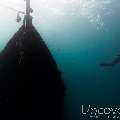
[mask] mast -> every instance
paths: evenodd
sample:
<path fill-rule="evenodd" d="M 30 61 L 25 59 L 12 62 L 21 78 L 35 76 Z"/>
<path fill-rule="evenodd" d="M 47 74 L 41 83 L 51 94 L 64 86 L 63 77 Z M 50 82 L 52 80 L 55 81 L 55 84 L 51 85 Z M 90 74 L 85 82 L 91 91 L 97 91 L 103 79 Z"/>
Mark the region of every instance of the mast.
<path fill-rule="evenodd" d="M 32 16 L 29 14 L 33 11 L 30 10 L 32 10 L 30 6 L 30 0 L 26 0 L 26 13 L 25 17 L 26 29 L 32 26 Z"/>
<path fill-rule="evenodd" d="M 33 10 L 30 5 L 30 0 L 24 0 L 26 3 L 26 11 L 25 12 L 23 11 L 18 10 L 10 7 L 6 6 L 0 4 L 1 7 L 4 7 L 12 10 L 18 12 L 17 16 L 17 20 L 16 18 L 17 22 L 20 22 L 21 21 L 21 17 L 20 17 L 19 13 L 24 14 L 24 18 L 23 23 L 24 27 L 28 30 L 28 27 L 29 29 L 32 25 L 32 16 L 30 15 L 33 11 Z"/>

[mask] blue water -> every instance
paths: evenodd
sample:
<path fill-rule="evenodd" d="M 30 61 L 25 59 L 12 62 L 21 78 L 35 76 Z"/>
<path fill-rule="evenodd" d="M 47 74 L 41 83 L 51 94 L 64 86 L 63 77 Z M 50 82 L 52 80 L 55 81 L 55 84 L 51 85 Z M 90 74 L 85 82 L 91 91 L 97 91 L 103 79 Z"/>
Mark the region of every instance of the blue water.
<path fill-rule="evenodd" d="M 120 1 L 112 3 L 109 7 L 115 11 L 111 14 L 113 15 L 103 16 L 103 20 L 105 24 L 105 27 L 101 29 L 96 29 L 96 25 L 92 24 L 85 18 L 80 16 L 78 17 L 72 16 L 70 15 L 62 17 L 57 17 L 51 14 L 45 16 L 45 21 L 42 21 L 35 18 L 33 22 L 39 32 L 48 46 L 60 69 L 66 86 L 65 107 L 65 119 L 70 120 L 80 120 L 80 106 L 83 104 L 120 104 L 120 66 L 119 64 L 113 68 L 107 68 L 105 69 L 100 67 L 100 63 L 108 61 L 109 62 L 114 59 L 115 55 L 120 54 L 120 15 L 119 13 L 120 9 L 119 5 Z M 8 10 L 8 13 L 1 16 L 0 31 L 0 49 L 2 50 L 8 41 L 18 29 L 22 25 L 16 23 L 15 20 L 16 14 L 13 12 Z"/>

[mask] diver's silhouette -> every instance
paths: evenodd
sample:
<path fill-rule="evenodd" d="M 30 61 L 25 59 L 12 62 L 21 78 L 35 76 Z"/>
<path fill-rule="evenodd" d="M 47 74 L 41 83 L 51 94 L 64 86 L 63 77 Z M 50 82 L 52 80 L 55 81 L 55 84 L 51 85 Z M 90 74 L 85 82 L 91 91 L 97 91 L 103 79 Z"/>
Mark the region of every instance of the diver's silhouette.
<path fill-rule="evenodd" d="M 105 63 L 99 64 L 103 67 L 114 67 L 115 65 L 120 63 L 120 55 L 115 56 L 117 57 L 111 62 L 109 63 Z"/>

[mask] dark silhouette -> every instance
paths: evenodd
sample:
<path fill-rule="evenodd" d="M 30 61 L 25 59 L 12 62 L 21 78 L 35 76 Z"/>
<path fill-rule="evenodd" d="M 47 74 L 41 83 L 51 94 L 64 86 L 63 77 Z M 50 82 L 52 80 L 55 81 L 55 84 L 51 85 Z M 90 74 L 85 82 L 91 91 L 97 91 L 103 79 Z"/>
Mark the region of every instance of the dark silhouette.
<path fill-rule="evenodd" d="M 58 69 L 57 65 L 52 56 L 50 52 L 39 34 L 33 26 L 32 23 L 32 16 L 29 14 L 33 12 L 33 11 L 30 6 L 30 0 L 26 0 L 26 12 L 24 16 L 23 25 L 19 30 L 8 43 L 4 49 L 0 54 L 0 120 L 2 116 L 7 119 L 23 120 L 27 120 L 31 119 L 36 120 L 36 119 L 49 120 L 63 120 L 64 100 L 64 95 L 65 89 L 63 80 L 62 80 L 60 71 Z M 19 13 L 20 15 L 21 11 L 18 11 L 17 20 L 18 23 L 21 19 Z"/>
<path fill-rule="evenodd" d="M 25 27 L 26 26 L 22 26 L 19 30 L 8 43 L 0 55 L 0 111 L 1 109 L 0 114 L 7 118 L 12 119 L 10 118 L 18 120 L 18 118 L 22 120 L 36 119 L 45 120 L 61 120 L 63 119 L 64 99 L 64 93 L 65 89 L 64 87 L 64 83 L 61 77 L 61 74 L 57 67 L 56 63 L 53 58 L 50 52 L 39 34 L 33 26 L 30 27 L 28 31 Z"/>
<path fill-rule="evenodd" d="M 118 56 L 110 63 L 107 63 L 99 64 L 103 67 L 114 67 L 115 65 L 120 63 L 120 55 L 116 55 Z"/>
<path fill-rule="evenodd" d="M 101 67 L 113 67 L 114 65 L 110 63 L 103 63 L 99 65 L 101 65 Z"/>

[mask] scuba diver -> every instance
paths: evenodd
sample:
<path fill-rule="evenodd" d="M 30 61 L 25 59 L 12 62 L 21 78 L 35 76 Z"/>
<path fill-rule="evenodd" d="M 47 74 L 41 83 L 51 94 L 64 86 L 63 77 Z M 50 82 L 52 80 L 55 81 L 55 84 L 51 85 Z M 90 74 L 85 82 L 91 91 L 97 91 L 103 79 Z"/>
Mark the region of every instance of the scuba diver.
<path fill-rule="evenodd" d="M 102 68 L 103 67 L 114 67 L 115 65 L 120 63 L 120 55 L 117 55 L 115 59 L 110 63 L 104 63 L 100 64 Z"/>

